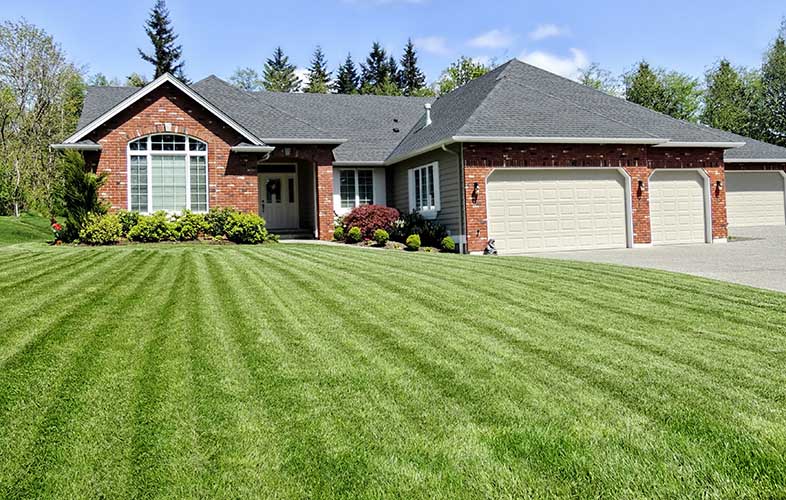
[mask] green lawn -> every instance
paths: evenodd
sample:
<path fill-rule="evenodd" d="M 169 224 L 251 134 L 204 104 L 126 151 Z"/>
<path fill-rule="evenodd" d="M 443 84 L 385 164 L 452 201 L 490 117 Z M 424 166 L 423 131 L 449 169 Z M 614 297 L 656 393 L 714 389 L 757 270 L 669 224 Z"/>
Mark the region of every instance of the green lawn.
<path fill-rule="evenodd" d="M 64 498 L 197 498 L 510 498 L 786 498 L 786 296 L 674 274 L 557 261 L 388 252 L 310 245 L 231 246 L 179 245 L 77 248 L 28 243 L 0 247 L 0 496 Z"/>

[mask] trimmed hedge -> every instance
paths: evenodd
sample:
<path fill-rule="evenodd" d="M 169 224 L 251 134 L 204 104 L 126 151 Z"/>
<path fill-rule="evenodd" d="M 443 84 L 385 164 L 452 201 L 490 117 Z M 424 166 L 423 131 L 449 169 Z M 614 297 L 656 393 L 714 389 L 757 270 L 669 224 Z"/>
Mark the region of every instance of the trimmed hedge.
<path fill-rule="evenodd" d="M 258 244 L 269 240 L 269 234 L 265 227 L 265 220 L 258 215 L 250 213 L 233 212 L 229 217 L 225 224 L 225 230 L 227 239 L 239 244 Z"/>
<path fill-rule="evenodd" d="M 128 239 L 139 242 L 153 242 L 168 241 L 177 239 L 177 233 L 174 224 L 169 221 L 169 217 L 165 211 L 158 211 L 153 214 L 148 216 L 140 216 L 137 225 L 132 228 L 128 234 Z"/>
<path fill-rule="evenodd" d="M 384 246 L 389 240 L 389 234 L 386 230 L 382 229 L 377 229 L 374 233 L 373 238 L 377 245 Z"/>
<path fill-rule="evenodd" d="M 91 213 L 86 217 L 84 225 L 79 233 L 79 239 L 81 243 L 92 245 L 109 245 L 118 243 L 122 236 L 122 225 L 118 215 L 102 215 Z"/>
<path fill-rule="evenodd" d="M 362 237 L 362 233 L 360 228 L 355 226 L 356 227 L 351 227 L 347 233 L 346 238 L 347 243 L 356 243 L 361 241 Z"/>
<path fill-rule="evenodd" d="M 419 235 L 415 234 L 412 234 L 406 238 L 406 245 L 409 250 L 416 251 L 420 249 L 421 245 L 421 239 Z"/>

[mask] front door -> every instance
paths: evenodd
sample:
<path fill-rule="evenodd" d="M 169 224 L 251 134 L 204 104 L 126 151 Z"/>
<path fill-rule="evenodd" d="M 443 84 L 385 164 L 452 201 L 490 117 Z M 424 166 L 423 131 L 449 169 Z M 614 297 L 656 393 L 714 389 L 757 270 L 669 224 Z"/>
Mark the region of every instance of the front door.
<path fill-rule="evenodd" d="M 259 213 L 266 221 L 268 229 L 297 229 L 299 225 L 296 178 L 295 173 L 259 173 Z"/>

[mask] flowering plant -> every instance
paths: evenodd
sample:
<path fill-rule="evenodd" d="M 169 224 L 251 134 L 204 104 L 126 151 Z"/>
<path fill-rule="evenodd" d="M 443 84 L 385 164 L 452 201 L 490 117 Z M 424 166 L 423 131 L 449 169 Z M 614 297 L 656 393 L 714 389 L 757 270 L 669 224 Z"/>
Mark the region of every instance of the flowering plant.
<path fill-rule="evenodd" d="M 56 244 L 61 241 L 61 233 L 63 229 L 63 226 L 56 221 L 57 220 L 52 219 L 51 224 L 51 228 L 53 232 L 55 243 Z"/>

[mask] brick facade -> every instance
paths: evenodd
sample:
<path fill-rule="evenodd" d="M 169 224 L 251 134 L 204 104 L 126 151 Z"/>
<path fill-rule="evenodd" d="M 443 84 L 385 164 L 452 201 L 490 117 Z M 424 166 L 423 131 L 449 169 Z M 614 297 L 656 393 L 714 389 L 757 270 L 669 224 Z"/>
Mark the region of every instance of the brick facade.
<path fill-rule="evenodd" d="M 467 235 L 468 250 L 473 252 L 483 250 L 488 242 L 486 200 L 486 178 L 496 168 L 557 167 L 575 168 L 588 167 L 613 167 L 623 169 L 631 178 L 631 199 L 634 244 L 651 244 L 651 234 L 649 192 L 649 178 L 657 168 L 682 168 L 701 169 L 710 178 L 713 238 L 722 239 L 727 237 L 725 190 L 717 187 L 717 180 L 725 184 L 722 149 L 696 148 L 658 148 L 636 145 L 607 145 L 509 144 L 468 144 L 463 147 Z"/>

